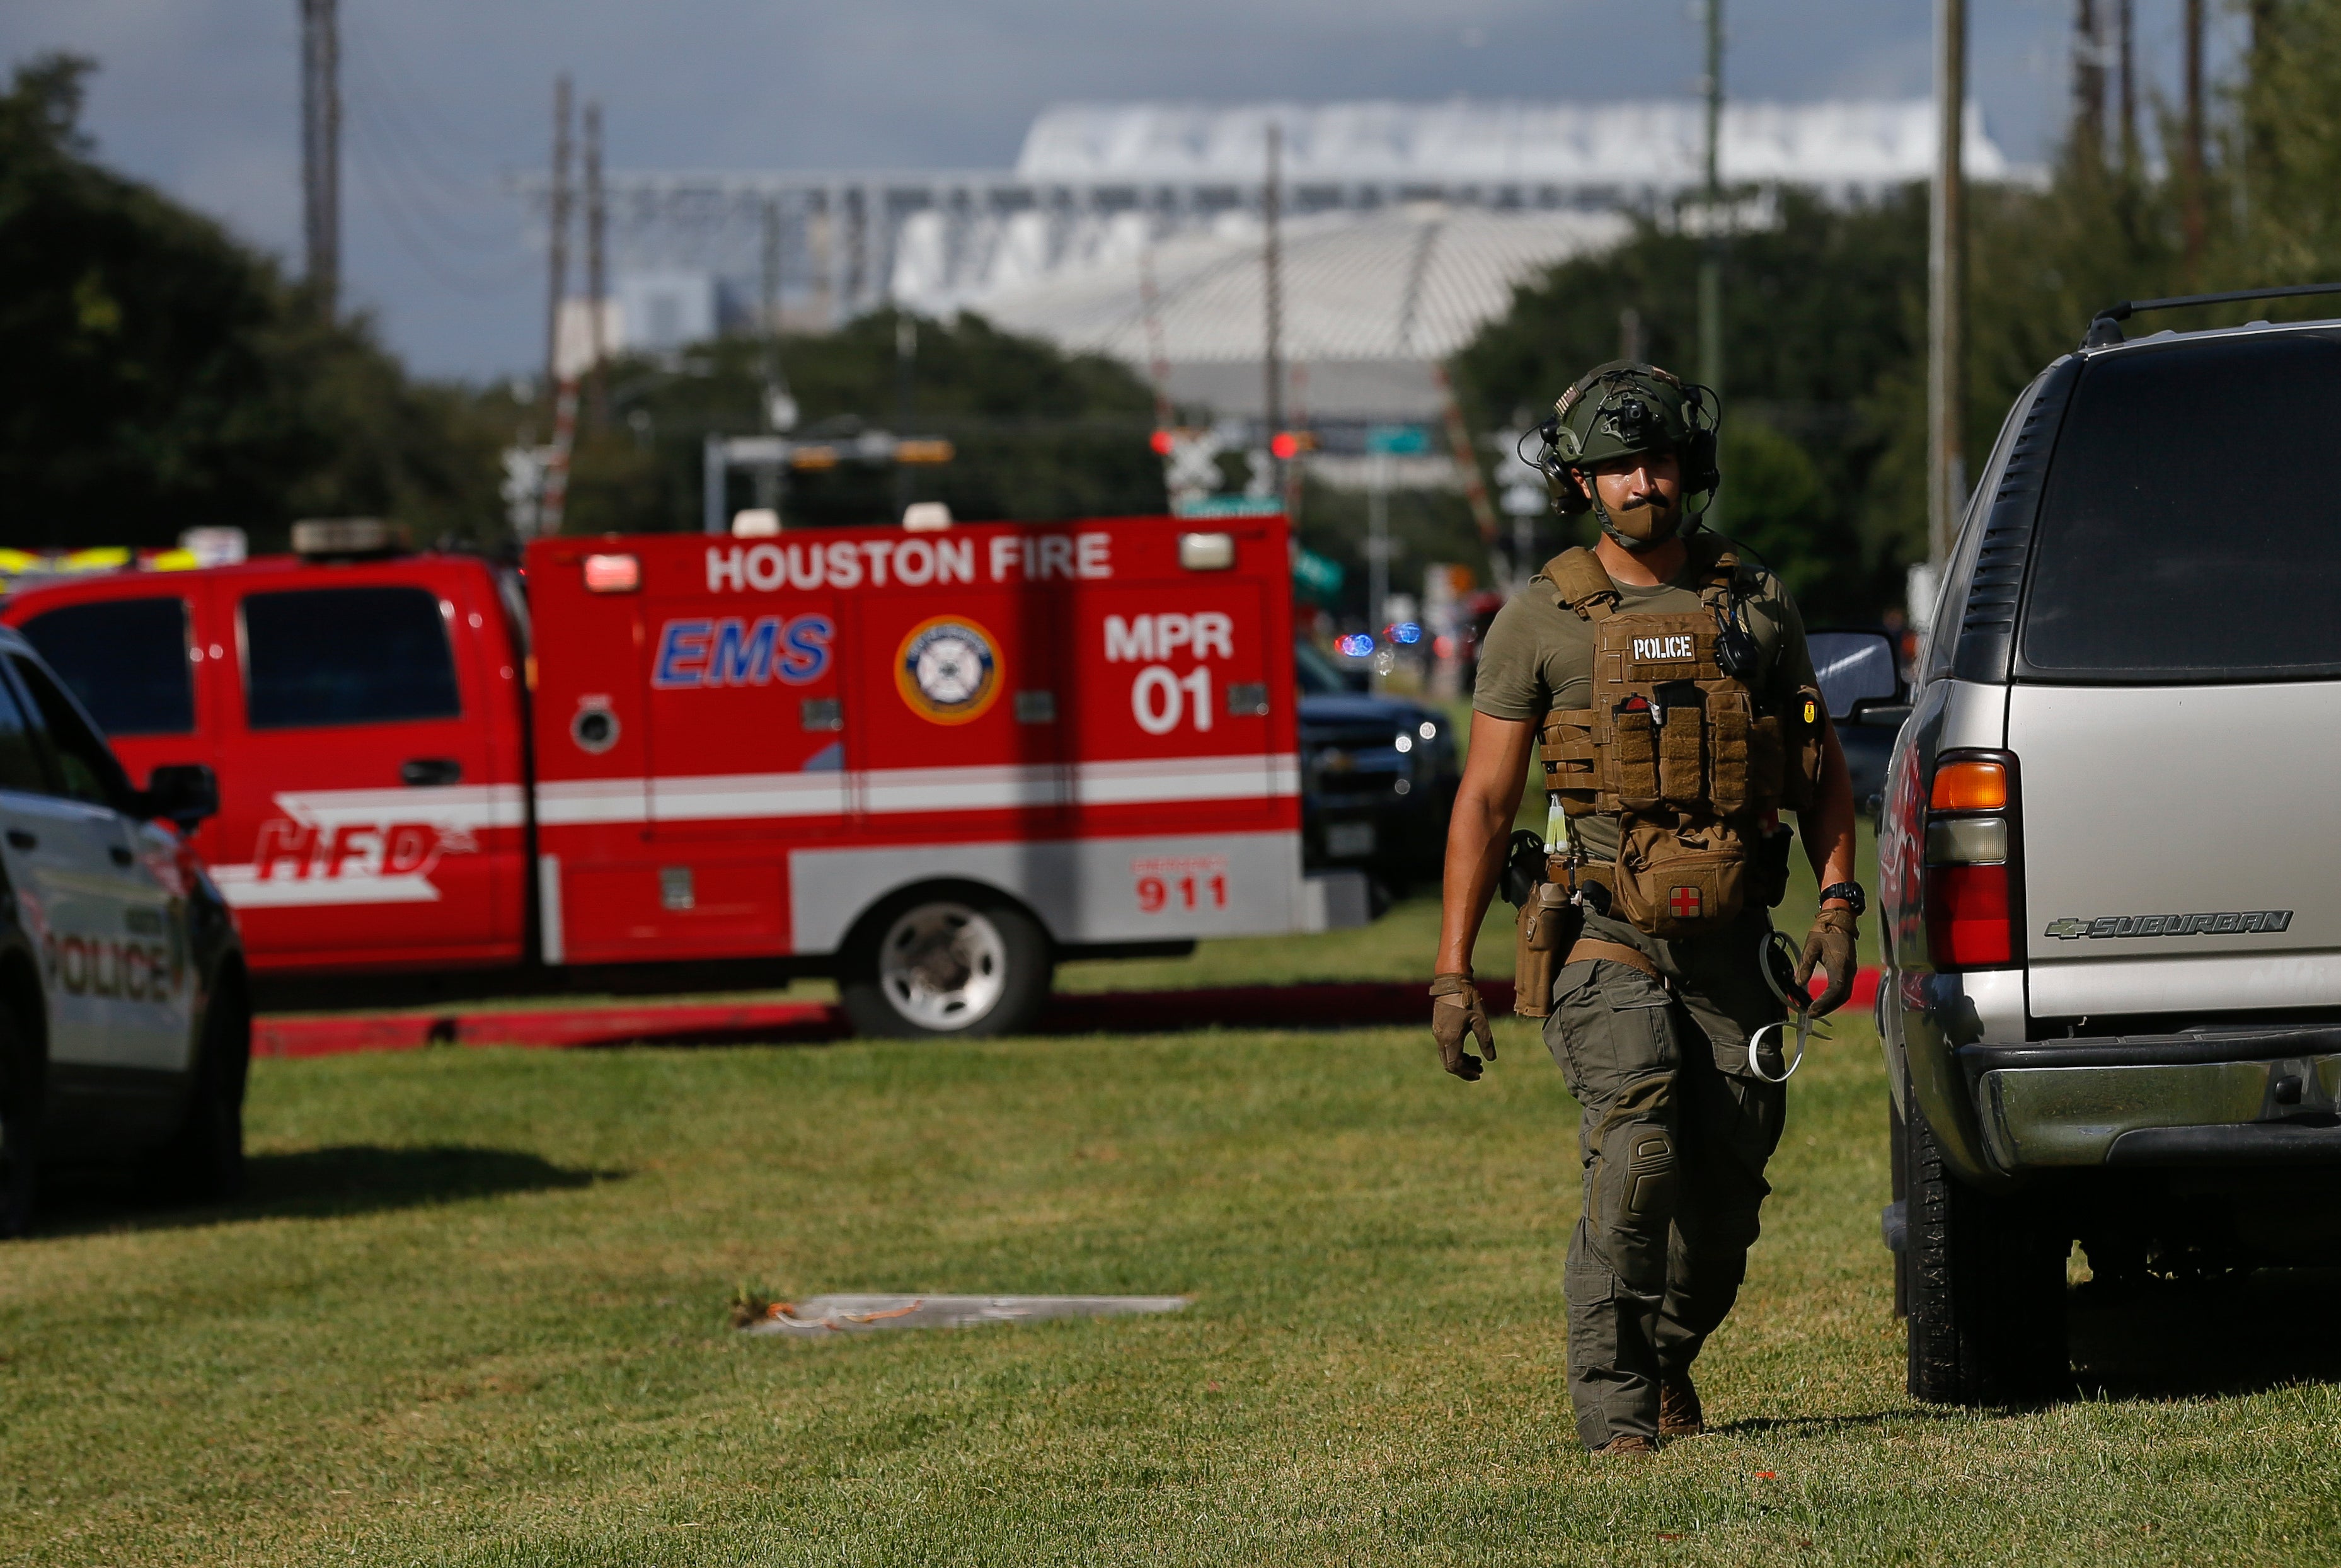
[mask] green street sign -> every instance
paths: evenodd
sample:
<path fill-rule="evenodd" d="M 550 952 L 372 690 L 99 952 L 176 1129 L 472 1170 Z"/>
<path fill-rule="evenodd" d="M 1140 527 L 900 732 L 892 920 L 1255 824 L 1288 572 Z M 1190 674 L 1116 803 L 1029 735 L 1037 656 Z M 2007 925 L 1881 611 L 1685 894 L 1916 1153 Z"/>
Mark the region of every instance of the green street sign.
<path fill-rule="evenodd" d="M 1397 456 L 1426 456 L 1430 452 L 1430 433 L 1426 427 L 1415 425 L 1380 425 L 1369 427 L 1366 433 L 1366 447 L 1370 454 Z"/>
<path fill-rule="evenodd" d="M 1339 562 L 1306 550 L 1296 550 L 1293 554 L 1292 575 L 1296 586 L 1321 601 L 1330 602 L 1337 598 L 1346 577 L 1345 570 Z"/>
<path fill-rule="evenodd" d="M 1226 519 L 1274 516 L 1283 513 L 1283 503 L 1280 498 L 1240 495 L 1214 495 L 1181 501 L 1174 505 L 1173 515 L 1184 519 Z"/>

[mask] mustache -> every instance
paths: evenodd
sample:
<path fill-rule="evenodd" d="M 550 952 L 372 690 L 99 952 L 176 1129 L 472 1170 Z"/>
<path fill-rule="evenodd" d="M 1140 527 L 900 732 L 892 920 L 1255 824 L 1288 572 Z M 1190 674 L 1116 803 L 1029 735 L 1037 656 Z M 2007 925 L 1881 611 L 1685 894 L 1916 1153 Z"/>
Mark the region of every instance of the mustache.
<path fill-rule="evenodd" d="M 1619 511 L 1630 511 L 1647 508 L 1663 511 L 1671 509 L 1673 503 L 1665 497 L 1662 492 L 1653 491 L 1634 495 L 1619 507 Z"/>

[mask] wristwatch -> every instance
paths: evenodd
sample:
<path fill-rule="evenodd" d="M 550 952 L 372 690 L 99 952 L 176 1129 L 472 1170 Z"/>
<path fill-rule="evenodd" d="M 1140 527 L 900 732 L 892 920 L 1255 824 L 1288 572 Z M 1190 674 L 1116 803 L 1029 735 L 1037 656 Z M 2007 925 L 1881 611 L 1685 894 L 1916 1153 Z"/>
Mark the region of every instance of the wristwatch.
<path fill-rule="evenodd" d="M 1848 881 L 1834 884 L 1822 889 L 1818 900 L 1824 904 L 1833 899 L 1842 900 L 1849 904 L 1852 913 L 1857 917 L 1866 912 L 1867 899 L 1862 888 L 1857 883 Z"/>

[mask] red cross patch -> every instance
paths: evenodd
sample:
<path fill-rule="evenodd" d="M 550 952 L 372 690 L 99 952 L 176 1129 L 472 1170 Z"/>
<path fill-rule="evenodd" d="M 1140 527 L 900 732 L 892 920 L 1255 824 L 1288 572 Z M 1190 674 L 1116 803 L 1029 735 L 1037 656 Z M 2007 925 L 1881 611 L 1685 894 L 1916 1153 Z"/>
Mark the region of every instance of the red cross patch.
<path fill-rule="evenodd" d="M 1685 886 L 1676 886 L 1671 890 L 1669 900 L 1671 913 L 1676 919 L 1689 920 L 1700 918 L 1702 910 L 1702 897 L 1699 888 Z"/>

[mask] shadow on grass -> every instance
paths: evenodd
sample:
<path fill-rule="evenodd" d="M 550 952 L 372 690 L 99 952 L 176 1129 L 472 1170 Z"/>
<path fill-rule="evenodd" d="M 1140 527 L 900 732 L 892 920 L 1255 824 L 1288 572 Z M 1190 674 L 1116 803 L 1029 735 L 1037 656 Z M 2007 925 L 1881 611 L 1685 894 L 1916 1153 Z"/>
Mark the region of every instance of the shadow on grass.
<path fill-rule="evenodd" d="M 1776 1434 L 1793 1436 L 1824 1436 L 1844 1433 L 1896 1428 L 1962 1418 L 1965 1413 L 1948 1408 L 1917 1406 L 1841 1415 L 1802 1417 L 1757 1417 L 1711 1426 L 1709 1432 L 1718 1435 L 1751 1436 Z"/>
<path fill-rule="evenodd" d="M 2341 1269 L 2270 1269 L 2214 1284 L 2150 1284 L 2119 1295 L 2101 1296 L 2084 1285 L 2069 1296 L 2068 1330 L 2077 1385 L 2088 1396 L 2127 1400 L 2178 1399 L 2249 1394 L 2291 1384 L 2341 1382 Z"/>
<path fill-rule="evenodd" d="M 579 1188 L 627 1173 L 564 1167 L 525 1151 L 457 1146 L 406 1147 L 343 1146 L 291 1153 L 248 1156 L 244 1195 L 230 1204 L 181 1205 L 154 1196 L 116 1174 L 61 1172 L 45 1181 L 37 1233 L 55 1235 L 105 1230 L 162 1228 L 275 1217 L 338 1217 L 517 1193 Z"/>

